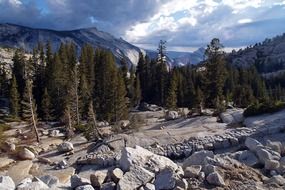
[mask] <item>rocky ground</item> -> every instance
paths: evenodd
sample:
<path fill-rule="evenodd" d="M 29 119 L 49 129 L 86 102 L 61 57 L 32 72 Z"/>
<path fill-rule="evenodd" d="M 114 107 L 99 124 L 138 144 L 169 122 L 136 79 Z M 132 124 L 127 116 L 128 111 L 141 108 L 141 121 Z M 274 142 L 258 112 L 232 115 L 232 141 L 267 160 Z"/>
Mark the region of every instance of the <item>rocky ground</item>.
<path fill-rule="evenodd" d="M 215 117 L 209 116 L 199 116 L 191 118 L 182 118 L 174 113 L 164 119 L 164 110 L 137 112 L 146 122 L 135 132 L 110 135 L 109 126 L 100 128 L 111 136 L 99 142 L 90 142 L 81 134 L 77 134 L 70 140 L 65 139 L 64 129 L 51 124 L 42 124 L 39 128 L 41 135 L 41 143 L 35 143 L 31 136 L 29 127 L 24 123 L 10 123 L 11 129 L 5 132 L 6 140 L 1 144 L 0 165 L 0 189 L 18 189 L 22 190 L 45 189 L 69 189 L 84 190 L 99 189 L 110 190 L 114 189 L 123 190 L 139 189 L 143 190 L 162 189 L 266 189 L 285 189 L 285 183 L 285 142 L 285 110 L 274 114 L 248 118 L 244 120 L 242 116 L 243 109 L 232 109 L 220 115 L 222 122 Z"/>

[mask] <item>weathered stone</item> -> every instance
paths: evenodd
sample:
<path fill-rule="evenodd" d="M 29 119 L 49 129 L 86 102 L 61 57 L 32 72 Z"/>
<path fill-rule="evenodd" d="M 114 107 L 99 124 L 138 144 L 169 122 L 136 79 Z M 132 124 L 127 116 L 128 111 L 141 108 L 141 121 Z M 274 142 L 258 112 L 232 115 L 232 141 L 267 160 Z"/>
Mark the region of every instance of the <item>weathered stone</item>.
<path fill-rule="evenodd" d="M 119 168 L 114 168 L 116 169 L 112 170 L 111 175 L 112 180 L 117 183 L 123 176 L 124 175 L 123 171 Z"/>
<path fill-rule="evenodd" d="M 17 186 L 17 190 L 46 190 L 50 189 L 50 187 L 38 178 L 36 177 L 35 177 L 31 180 L 28 179 L 23 181 Z"/>
<path fill-rule="evenodd" d="M 155 185 L 151 183 L 147 183 L 143 188 L 145 190 L 156 190 L 155 187 Z"/>
<path fill-rule="evenodd" d="M 94 190 L 94 188 L 90 185 L 84 185 L 82 186 L 76 187 L 76 189 L 74 190 Z"/>
<path fill-rule="evenodd" d="M 211 173 L 216 172 L 216 166 L 209 164 L 205 165 L 203 167 L 203 169 L 202 169 L 206 176 L 210 174 Z"/>
<path fill-rule="evenodd" d="M 225 186 L 225 184 L 224 180 L 221 175 L 217 172 L 212 172 L 214 173 L 210 173 L 206 178 L 208 183 L 214 185 L 221 186 Z"/>
<path fill-rule="evenodd" d="M 191 165 L 193 166 L 189 166 L 185 168 L 184 173 L 184 177 L 187 178 L 194 178 L 198 177 L 200 172 L 201 172 L 202 166 L 200 165 Z"/>
<path fill-rule="evenodd" d="M 53 130 L 49 131 L 49 136 L 51 137 L 55 137 L 59 136 L 60 132 L 59 130 Z"/>
<path fill-rule="evenodd" d="M 264 182 L 267 184 L 274 184 L 281 185 L 281 186 L 285 185 L 285 180 L 281 175 L 278 175 L 274 176 Z"/>
<path fill-rule="evenodd" d="M 20 149 L 18 153 L 18 157 L 22 159 L 23 160 L 33 160 L 35 158 L 35 154 L 28 149 L 26 148 L 22 148 L 24 149 Z"/>
<path fill-rule="evenodd" d="M 256 151 L 258 147 L 258 146 L 262 146 L 262 144 L 256 140 L 250 137 L 247 137 L 245 141 L 245 145 L 247 148 L 253 152 L 257 152 Z"/>
<path fill-rule="evenodd" d="M 90 180 L 89 180 L 85 178 L 81 178 L 81 177 L 77 175 L 73 175 L 73 177 L 72 175 L 70 179 L 71 183 L 71 188 L 73 188 L 73 189 L 80 186 L 88 185 L 90 184 Z"/>
<path fill-rule="evenodd" d="M 270 160 L 272 159 L 272 155 L 266 150 L 260 147 L 258 149 L 257 147 L 256 153 L 259 159 L 262 164 L 266 164 L 265 163 L 266 160 Z"/>
<path fill-rule="evenodd" d="M 113 182 L 110 182 L 102 184 L 101 189 L 102 190 L 115 190 L 116 188 L 116 184 Z"/>
<path fill-rule="evenodd" d="M 120 167 L 123 171 L 128 171 L 132 165 L 136 165 L 144 167 L 153 172 L 157 172 L 166 167 L 169 167 L 175 170 L 178 168 L 177 164 L 165 157 L 157 155 L 139 146 L 137 146 L 134 148 L 126 147 L 122 150 L 121 157 L 119 161 Z"/>
<path fill-rule="evenodd" d="M 139 166 L 135 166 L 131 168 L 130 167 L 130 171 L 126 172 L 123 177 L 118 183 L 117 188 L 119 190 L 132 190 L 138 188 L 143 185 L 149 182 L 154 178 L 155 174 Z"/>
<path fill-rule="evenodd" d="M 206 157 L 214 158 L 214 153 L 211 151 L 207 151 L 206 150 L 202 151 L 196 152 L 186 159 L 183 163 L 183 168 L 185 168 L 192 165 L 203 165 L 204 161 Z"/>
<path fill-rule="evenodd" d="M 259 162 L 258 158 L 255 155 L 255 154 L 248 150 L 246 150 L 242 152 L 239 156 L 239 161 L 242 163 L 246 164 L 248 166 L 252 167 L 258 164 Z"/>
<path fill-rule="evenodd" d="M 265 160 L 265 169 L 270 170 L 274 170 L 278 169 L 280 165 L 279 162 L 280 161 L 272 160 Z"/>
<path fill-rule="evenodd" d="M 106 170 L 97 170 L 99 171 L 95 171 L 95 173 L 90 175 L 90 180 L 93 187 L 101 187 L 102 183 L 103 184 L 107 177 L 108 173 L 108 171 Z"/>
<path fill-rule="evenodd" d="M 167 120 L 174 120 L 178 118 L 179 116 L 178 112 L 176 111 L 168 111 L 167 113 L 166 111 L 165 120 L 169 121 Z"/>
<path fill-rule="evenodd" d="M 224 123 L 229 124 L 233 124 L 240 123 L 244 121 L 243 112 L 245 110 L 241 109 L 227 109 L 226 112 L 221 113 L 220 116 L 220 117 Z"/>
<path fill-rule="evenodd" d="M 281 151 L 282 147 L 282 143 L 280 142 L 273 142 L 269 140 L 266 141 L 266 146 L 269 147 L 274 151 L 279 153 L 280 155 L 282 151 L 282 149 Z"/>
<path fill-rule="evenodd" d="M 59 182 L 59 180 L 56 176 L 48 175 L 44 175 L 46 176 L 41 176 L 39 179 L 49 186 L 51 188 L 52 188 L 56 187 Z"/>
<path fill-rule="evenodd" d="M 61 143 L 60 145 L 58 145 L 57 149 L 58 147 L 58 151 L 63 153 L 73 151 L 74 149 L 73 144 L 70 142 L 65 142 Z"/>
<path fill-rule="evenodd" d="M 15 188 L 15 184 L 11 177 L 7 176 L 0 176 L 0 189 L 3 190 L 14 190 Z"/>
<path fill-rule="evenodd" d="M 170 168 L 165 168 L 157 174 L 154 182 L 155 188 L 156 189 L 170 190 L 174 188 L 176 185 L 176 177 L 173 171 L 174 170 L 168 169 Z"/>

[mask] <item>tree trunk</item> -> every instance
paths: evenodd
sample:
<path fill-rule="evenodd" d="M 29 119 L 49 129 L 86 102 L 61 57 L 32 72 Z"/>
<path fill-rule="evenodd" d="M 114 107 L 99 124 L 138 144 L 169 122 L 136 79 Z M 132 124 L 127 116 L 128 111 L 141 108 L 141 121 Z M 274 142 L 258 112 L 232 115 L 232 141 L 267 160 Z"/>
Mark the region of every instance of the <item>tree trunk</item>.
<path fill-rule="evenodd" d="M 29 96 L 29 100 L 31 112 L 32 118 L 33 128 L 35 132 L 37 141 L 39 144 L 40 140 L 39 133 L 38 133 L 36 121 L 35 115 L 33 107 L 32 97 L 30 96 L 32 96 L 30 92 Z"/>

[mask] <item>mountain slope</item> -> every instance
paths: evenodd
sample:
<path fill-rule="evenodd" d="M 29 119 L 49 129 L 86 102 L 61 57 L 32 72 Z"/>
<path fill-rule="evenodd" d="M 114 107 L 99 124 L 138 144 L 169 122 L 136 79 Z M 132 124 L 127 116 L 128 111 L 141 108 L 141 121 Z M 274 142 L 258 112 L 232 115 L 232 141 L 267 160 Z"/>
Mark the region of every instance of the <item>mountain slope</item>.
<path fill-rule="evenodd" d="M 95 28 L 80 29 L 76 30 L 66 31 L 59 31 L 43 29 L 35 29 L 27 27 L 10 24 L 0 24 L 0 46 L 4 47 L 17 48 L 22 48 L 27 51 L 31 52 L 34 47 L 40 42 L 44 42 L 51 41 L 54 50 L 59 49 L 60 43 L 69 42 L 73 42 L 76 46 L 79 51 L 84 44 L 90 44 L 95 47 L 99 47 L 111 50 L 115 56 L 118 61 L 123 57 L 127 60 L 129 64 L 137 64 L 141 50 L 137 47 L 127 42 L 122 39 L 118 39 L 111 35 L 105 32 L 100 31 Z"/>
<path fill-rule="evenodd" d="M 242 50 L 236 51 L 231 52 L 228 57 L 230 62 L 235 65 L 240 66 L 249 66 L 254 65 L 260 73 L 266 74 L 267 73 L 271 73 L 278 72 L 282 70 L 285 70 L 285 34 L 279 36 L 277 36 L 271 39 L 267 39 L 262 42 L 263 43 L 258 43 L 253 46 L 250 46 Z"/>

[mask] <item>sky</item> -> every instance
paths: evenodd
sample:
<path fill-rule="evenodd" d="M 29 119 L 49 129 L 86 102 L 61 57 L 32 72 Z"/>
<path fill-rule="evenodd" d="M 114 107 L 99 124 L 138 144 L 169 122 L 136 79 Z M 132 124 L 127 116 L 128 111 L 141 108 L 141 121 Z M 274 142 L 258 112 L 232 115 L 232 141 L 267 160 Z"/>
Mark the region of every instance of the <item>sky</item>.
<path fill-rule="evenodd" d="M 261 42 L 266 38 L 274 37 L 274 36 L 285 33 L 285 0 L 0 0 L 0 23 L 12 23 L 31 27 L 61 30 L 69 30 L 90 27 L 95 27 L 100 30 L 108 32 L 117 37 L 120 37 L 133 44 L 143 48 L 151 49 L 155 49 L 160 40 L 166 40 L 168 50 L 183 51 L 192 51 L 200 47 L 204 47 L 214 38 L 219 38 L 226 49 L 236 49 Z"/>

